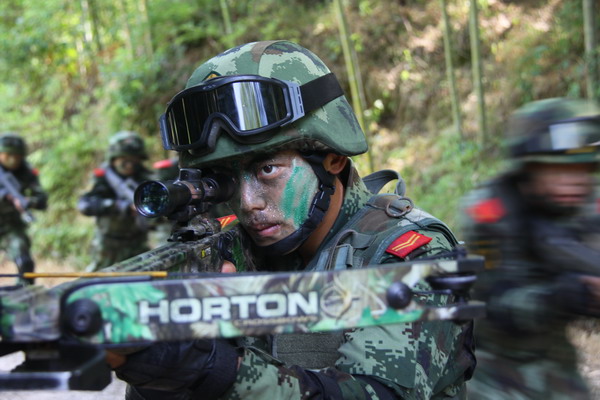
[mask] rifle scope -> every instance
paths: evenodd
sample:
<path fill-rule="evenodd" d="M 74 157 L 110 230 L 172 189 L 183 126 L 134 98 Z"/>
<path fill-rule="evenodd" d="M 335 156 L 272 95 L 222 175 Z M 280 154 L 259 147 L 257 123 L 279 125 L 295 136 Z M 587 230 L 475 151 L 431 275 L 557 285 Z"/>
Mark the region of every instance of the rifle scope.
<path fill-rule="evenodd" d="M 149 218 L 156 218 L 162 216 L 168 216 L 188 206 L 199 206 L 203 203 L 217 203 L 229 200 L 234 192 L 234 183 L 232 178 L 223 174 L 210 174 L 204 177 L 199 169 L 182 168 L 178 179 L 174 181 L 146 181 L 137 187 L 134 194 L 134 203 L 138 213 Z"/>

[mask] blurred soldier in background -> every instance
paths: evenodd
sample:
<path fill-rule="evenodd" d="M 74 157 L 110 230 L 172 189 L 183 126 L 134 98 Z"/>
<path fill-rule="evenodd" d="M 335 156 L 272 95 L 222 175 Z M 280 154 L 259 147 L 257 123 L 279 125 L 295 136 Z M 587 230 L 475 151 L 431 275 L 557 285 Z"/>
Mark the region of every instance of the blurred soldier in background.
<path fill-rule="evenodd" d="M 36 170 L 32 169 L 25 160 L 27 149 L 25 141 L 17 135 L 10 133 L 0 135 L 0 250 L 6 251 L 8 255 L 16 264 L 20 274 L 34 271 L 34 262 L 30 253 L 30 240 L 27 235 L 26 231 L 28 223 L 32 222 L 33 218 L 29 210 L 34 209 L 44 210 L 47 206 L 47 195 L 40 186 Z M 25 279 L 29 283 L 33 283 L 33 279 Z"/>
<path fill-rule="evenodd" d="M 78 204 L 78 210 L 86 216 L 96 216 L 96 232 L 93 245 L 93 260 L 86 270 L 95 271 L 149 250 L 148 239 L 149 221 L 144 217 L 138 214 L 133 204 L 133 194 L 137 186 L 146 180 L 150 179 L 150 171 L 143 166 L 143 160 L 147 159 L 144 141 L 137 133 L 128 131 L 119 131 L 109 139 L 108 162 L 95 170 L 92 189 L 80 197 Z"/>
<path fill-rule="evenodd" d="M 507 129 L 512 169 L 480 187 L 469 195 L 463 203 L 464 237 L 472 252 L 485 255 L 487 271 L 479 276 L 474 297 L 486 301 L 488 305 L 488 318 L 476 322 L 477 366 L 473 380 L 469 384 L 470 399 L 591 399 L 588 390 L 577 368 L 576 350 L 566 336 L 567 323 L 580 316 L 599 316 L 600 228 L 594 195 L 595 183 L 593 174 L 597 171 L 600 128 L 599 111 L 591 104 L 579 100 L 548 99 L 527 104 L 512 115 Z"/>

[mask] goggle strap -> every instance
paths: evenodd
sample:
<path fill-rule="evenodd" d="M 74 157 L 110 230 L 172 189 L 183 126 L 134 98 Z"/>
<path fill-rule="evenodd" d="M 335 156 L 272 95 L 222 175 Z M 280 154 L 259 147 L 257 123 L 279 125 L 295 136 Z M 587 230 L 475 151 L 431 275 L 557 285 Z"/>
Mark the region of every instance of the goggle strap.
<path fill-rule="evenodd" d="M 166 113 L 160 116 L 159 121 L 159 128 L 160 130 L 162 143 L 165 150 L 174 150 L 173 146 L 170 141 L 168 136 L 170 131 L 168 128 L 167 124 L 167 120 Z"/>
<path fill-rule="evenodd" d="M 305 114 L 325 105 L 331 101 L 345 94 L 344 93 L 337 79 L 333 73 L 329 73 L 304 84 L 300 88 Z"/>

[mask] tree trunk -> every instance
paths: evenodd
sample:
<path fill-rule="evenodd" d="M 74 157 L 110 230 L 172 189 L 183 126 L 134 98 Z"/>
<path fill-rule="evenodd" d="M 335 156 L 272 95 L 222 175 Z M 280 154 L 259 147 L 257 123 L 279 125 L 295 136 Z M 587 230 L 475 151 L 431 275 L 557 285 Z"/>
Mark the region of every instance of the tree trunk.
<path fill-rule="evenodd" d="M 586 85 L 586 92 L 588 100 L 594 100 L 598 99 L 597 92 L 598 64 L 597 45 L 595 25 L 595 2 L 598 0 L 583 0 L 584 35 L 585 45 Z"/>
<path fill-rule="evenodd" d="M 231 36 L 233 32 L 231 19 L 229 11 L 229 7 L 226 0 L 219 0 L 224 26 L 224 30 L 226 38 L 226 43 L 227 47 L 231 47 L 234 45 L 233 40 Z"/>
<path fill-rule="evenodd" d="M 473 77 L 473 85 L 476 93 L 478 104 L 478 119 L 481 141 L 482 145 L 485 145 L 487 140 L 487 131 L 485 109 L 485 104 L 482 80 L 482 71 L 480 49 L 479 31 L 478 24 L 478 19 L 477 0 L 471 0 L 470 5 L 470 37 L 471 53 Z"/>
<path fill-rule="evenodd" d="M 370 148 L 370 135 L 364 120 L 364 90 L 360 76 L 359 68 L 356 55 L 352 46 L 349 31 L 342 0 L 334 0 L 340 33 L 341 43 L 345 61 L 351 93 L 353 107 L 359 123 L 365 134 L 366 140 Z M 370 172 L 374 172 L 374 161 L 370 149 L 367 154 L 367 161 Z"/>
<path fill-rule="evenodd" d="M 150 18 L 149 9 L 150 4 L 149 4 L 148 0 L 142 0 L 140 4 L 142 14 L 144 18 L 144 40 L 147 54 L 150 56 L 153 56 L 155 47 L 154 42 L 153 28 L 152 23 Z"/>
<path fill-rule="evenodd" d="M 136 59 L 136 56 L 133 45 L 132 32 L 129 17 L 128 7 L 127 4 L 127 0 L 121 0 L 117 2 L 121 10 L 122 25 L 125 29 L 124 32 L 125 40 L 125 44 L 128 49 L 132 59 Z"/>
<path fill-rule="evenodd" d="M 460 104 L 456 86 L 452 55 L 451 34 L 451 29 L 448 14 L 446 0 L 440 0 L 443 20 L 443 30 L 444 46 L 447 76 L 451 98 L 453 119 L 455 131 L 462 137 L 462 122 L 460 108 Z"/>

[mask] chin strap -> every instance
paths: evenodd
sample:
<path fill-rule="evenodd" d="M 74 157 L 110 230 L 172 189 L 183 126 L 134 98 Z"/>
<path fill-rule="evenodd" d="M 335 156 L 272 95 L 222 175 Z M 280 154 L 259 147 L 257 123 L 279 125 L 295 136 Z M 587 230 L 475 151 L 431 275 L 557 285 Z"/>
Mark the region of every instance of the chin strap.
<path fill-rule="evenodd" d="M 323 161 L 326 155 L 318 153 L 307 153 L 301 152 L 302 157 L 308 162 L 317 176 L 319 183 L 319 189 L 313 199 L 307 218 L 297 230 L 285 238 L 269 246 L 261 247 L 269 254 L 281 255 L 287 254 L 296 249 L 304 242 L 322 221 L 329 207 L 332 196 L 335 190 L 335 176 L 327 171 L 323 165 Z"/>

